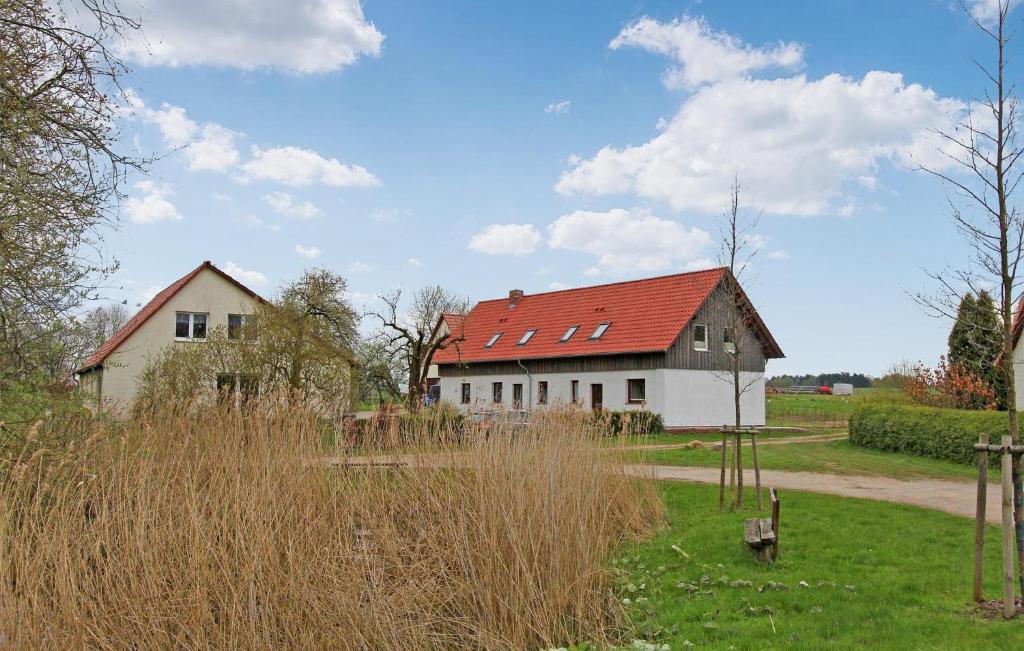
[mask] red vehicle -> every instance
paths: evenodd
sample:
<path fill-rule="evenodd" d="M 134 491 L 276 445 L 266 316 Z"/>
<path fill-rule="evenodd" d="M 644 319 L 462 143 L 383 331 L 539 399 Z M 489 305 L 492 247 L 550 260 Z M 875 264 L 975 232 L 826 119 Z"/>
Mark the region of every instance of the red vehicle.
<path fill-rule="evenodd" d="M 826 386 L 820 386 L 818 389 L 818 393 L 822 395 L 832 395 L 832 390 L 830 387 Z"/>

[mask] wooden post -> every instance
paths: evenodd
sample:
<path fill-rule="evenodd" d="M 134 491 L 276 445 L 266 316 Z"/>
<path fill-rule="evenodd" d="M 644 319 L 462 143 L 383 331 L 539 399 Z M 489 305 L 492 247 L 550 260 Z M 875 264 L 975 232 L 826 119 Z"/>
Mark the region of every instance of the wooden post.
<path fill-rule="evenodd" d="M 735 506 L 735 493 L 736 471 L 736 466 L 737 462 L 736 455 L 736 450 L 734 436 L 730 435 L 729 437 L 733 444 L 730 457 L 730 475 L 729 488 L 730 504 L 731 508 Z"/>
<path fill-rule="evenodd" d="M 726 464 L 728 443 L 727 438 L 727 432 L 723 430 L 722 433 L 721 469 L 720 480 L 719 503 L 719 511 L 722 512 L 724 508 L 724 497 L 726 473 Z"/>
<path fill-rule="evenodd" d="M 780 505 L 777 492 L 775 488 L 769 489 L 769 495 L 771 514 L 772 529 L 775 535 L 775 543 L 771 551 L 771 559 L 774 563 L 778 556 L 778 552 L 780 536 Z"/>
<path fill-rule="evenodd" d="M 738 490 L 737 509 L 743 510 L 744 500 L 743 465 L 742 456 L 742 435 L 741 431 L 737 429 L 735 433 L 735 440 L 737 459 L 737 468 Z"/>
<path fill-rule="evenodd" d="M 1016 609 L 1014 598 L 1014 541 L 1013 508 L 1012 455 L 1010 448 L 1013 439 L 1008 435 L 1002 435 L 1002 515 L 1003 537 L 1003 566 L 1004 600 L 1003 615 L 1006 620 L 1013 617 Z"/>
<path fill-rule="evenodd" d="M 987 496 L 987 484 L 988 450 L 979 450 L 976 519 L 973 595 L 975 602 L 980 602 L 984 599 L 983 586 L 984 539 L 985 533 Z M 979 445 L 988 445 L 989 437 L 988 433 L 979 433 Z"/>
<path fill-rule="evenodd" d="M 752 451 L 752 458 L 754 469 L 757 500 L 757 507 L 759 511 L 763 508 L 761 482 L 756 440 L 757 436 L 757 432 L 753 430 L 750 431 L 750 436 Z"/>

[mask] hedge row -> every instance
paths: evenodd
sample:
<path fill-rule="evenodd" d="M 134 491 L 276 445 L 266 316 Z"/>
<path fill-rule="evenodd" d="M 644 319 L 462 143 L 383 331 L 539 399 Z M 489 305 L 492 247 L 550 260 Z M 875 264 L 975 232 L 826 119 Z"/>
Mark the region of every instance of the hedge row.
<path fill-rule="evenodd" d="M 664 423 L 661 414 L 646 410 L 603 410 L 594 412 L 594 417 L 605 424 L 610 435 L 647 435 L 658 434 L 664 431 Z"/>
<path fill-rule="evenodd" d="M 904 453 L 967 464 L 977 464 L 977 457 L 972 447 L 981 432 L 988 432 L 991 442 L 996 443 L 1009 431 L 1006 412 L 962 410 L 904 405 L 867 405 L 857 409 L 849 419 L 850 442 L 859 446 Z M 993 466 L 999 463 L 999 455 L 989 455 Z"/>

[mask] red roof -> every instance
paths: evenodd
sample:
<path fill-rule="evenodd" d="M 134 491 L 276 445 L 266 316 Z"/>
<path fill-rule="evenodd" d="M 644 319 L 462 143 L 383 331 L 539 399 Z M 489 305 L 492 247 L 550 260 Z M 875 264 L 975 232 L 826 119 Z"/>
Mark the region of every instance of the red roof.
<path fill-rule="evenodd" d="M 462 341 L 436 352 L 433 361 L 437 364 L 666 351 L 722 280 L 727 270 L 719 268 L 710 270 L 523 296 L 512 306 L 507 298 L 479 302 L 465 317 L 461 325 Z M 754 311 L 754 323 L 769 357 L 783 357 L 782 352 Z M 603 323 L 611 324 L 599 339 L 590 339 L 596 328 Z M 571 326 L 580 326 L 567 342 L 559 341 Z M 525 345 L 517 344 L 528 330 L 537 330 Z M 484 346 L 499 331 L 502 336 L 490 347 Z"/>
<path fill-rule="evenodd" d="M 121 328 L 97 349 L 83 364 L 77 372 L 81 373 L 99 365 L 152 316 L 183 287 L 187 284 L 204 269 L 208 269 L 218 274 L 231 283 L 260 302 L 265 302 L 260 296 L 215 266 L 209 261 L 204 261 L 202 264 L 157 294 Z"/>

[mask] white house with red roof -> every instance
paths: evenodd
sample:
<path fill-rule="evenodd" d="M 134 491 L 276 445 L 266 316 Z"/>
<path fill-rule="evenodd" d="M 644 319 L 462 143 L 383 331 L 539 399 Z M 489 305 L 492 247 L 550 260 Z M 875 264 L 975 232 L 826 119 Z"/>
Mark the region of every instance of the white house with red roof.
<path fill-rule="evenodd" d="M 718 427 L 735 421 L 731 370 L 734 345 L 727 340 L 731 313 L 743 315 L 739 349 L 742 393 L 742 423 L 754 427 L 765 424 L 765 368 L 767 360 L 785 356 L 745 294 L 737 306 L 726 284 L 728 270 L 718 269 L 530 295 L 514 289 L 506 298 L 478 302 L 458 325 L 457 341 L 433 356 L 438 368 L 441 399 L 465 409 L 537 409 L 570 404 L 616 410 L 647 409 L 661 414 L 667 427 Z"/>
<path fill-rule="evenodd" d="M 77 371 L 79 390 L 92 398 L 95 403 L 118 410 L 129 408 L 135 396 L 139 378 L 148 361 L 168 346 L 202 345 L 210 331 L 221 326 L 229 337 L 240 337 L 246 319 L 252 315 L 257 303 L 263 302 L 262 298 L 210 262 L 206 261 L 157 294 L 119 330 L 90 356 Z"/>

